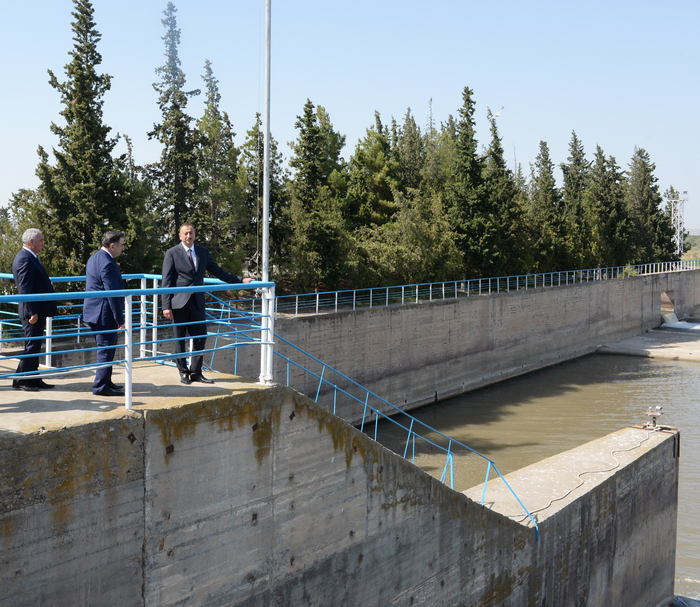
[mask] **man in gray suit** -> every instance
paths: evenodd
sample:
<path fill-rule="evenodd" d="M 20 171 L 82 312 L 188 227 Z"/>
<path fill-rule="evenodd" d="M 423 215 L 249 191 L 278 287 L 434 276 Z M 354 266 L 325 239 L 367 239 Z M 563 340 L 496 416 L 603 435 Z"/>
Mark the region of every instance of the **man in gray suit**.
<path fill-rule="evenodd" d="M 179 231 L 180 244 L 168 250 L 165 255 L 162 268 L 163 287 L 200 286 L 204 284 L 204 276 L 205 270 L 226 283 L 252 283 L 252 278 L 241 278 L 225 271 L 215 262 L 206 248 L 195 244 L 195 228 L 190 224 L 183 224 Z M 204 293 L 178 293 L 162 295 L 162 304 L 164 316 L 175 323 L 174 332 L 177 339 L 176 348 L 178 353 L 185 354 L 185 341 L 187 333 L 192 337 L 195 351 L 205 349 L 207 331 Z M 187 366 L 185 357 L 176 359 L 181 382 L 187 384 L 194 382 L 214 383 L 202 375 L 203 355 L 193 355 L 190 369 Z M 177 326 L 181 323 L 196 323 L 183 326 Z"/>

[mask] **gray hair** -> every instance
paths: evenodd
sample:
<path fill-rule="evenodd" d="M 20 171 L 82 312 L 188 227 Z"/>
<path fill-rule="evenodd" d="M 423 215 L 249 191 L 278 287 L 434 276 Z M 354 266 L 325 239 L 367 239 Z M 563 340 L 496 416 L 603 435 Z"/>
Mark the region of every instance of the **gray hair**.
<path fill-rule="evenodd" d="M 23 233 L 22 240 L 23 245 L 28 245 L 31 240 L 36 238 L 40 234 L 42 234 L 42 231 L 36 228 L 29 228 Z"/>

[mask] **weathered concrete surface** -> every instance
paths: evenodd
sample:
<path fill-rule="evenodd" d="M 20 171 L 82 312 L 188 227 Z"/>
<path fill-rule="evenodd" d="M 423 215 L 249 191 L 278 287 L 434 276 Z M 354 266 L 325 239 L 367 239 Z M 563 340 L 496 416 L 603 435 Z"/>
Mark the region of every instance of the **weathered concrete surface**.
<path fill-rule="evenodd" d="M 275 327 L 276 333 L 398 406 L 407 410 L 593 352 L 601 345 L 640 334 L 661 324 L 662 293 L 670 294 L 679 318 L 700 312 L 700 271 L 688 271 L 579 284 L 567 286 L 470 297 L 413 305 L 381 307 L 295 318 L 279 318 Z M 291 367 L 291 385 L 308 395 L 315 396 L 319 381 Z M 238 373 L 257 377 L 259 365 L 256 353 L 249 351 L 239 353 Z M 282 360 L 275 358 L 275 379 L 286 382 L 287 370 Z M 282 343 L 275 346 L 277 352 L 301 362 L 300 356 Z M 218 361 L 223 371 L 232 368 L 233 362 L 222 357 Z M 358 405 L 348 419 L 360 420 L 362 406 Z M 311 370 L 320 373 L 318 366 Z"/>
<path fill-rule="evenodd" d="M 606 344 L 598 348 L 597 352 L 603 354 L 610 354 L 636 356 L 674 360 L 692 361 L 696 362 L 700 361 L 700 335 L 696 332 L 661 329 L 647 332 L 643 334 Z"/>
<path fill-rule="evenodd" d="M 700 312 L 700 274 L 698 270 L 593 282 L 553 288 L 542 288 L 421 303 L 412 305 L 365 308 L 315 316 L 279 317 L 275 326 L 276 333 L 399 407 L 408 410 L 596 351 L 601 345 L 636 336 L 661 324 L 662 295 L 667 293 L 679 318 Z M 234 350 L 216 352 L 214 363 L 216 370 L 248 377 L 258 377 L 260 372 L 260 348 L 239 348 L 237 363 Z M 319 380 L 290 365 L 290 385 L 308 396 L 315 397 Z M 275 351 L 321 374 L 321 367 L 278 340 Z M 91 353 L 54 356 L 54 364 L 62 365 L 91 362 Z M 363 412 L 362 404 L 345 401 L 342 416 L 359 423 Z M 274 376 L 276 381 L 286 383 L 288 371 L 284 359 L 275 356 Z M 348 383 L 336 376 L 325 378 L 347 390 Z M 167 337 L 171 329 L 165 324 L 159 331 Z M 365 396 L 348 389 L 363 401 Z M 214 347 L 214 339 L 208 339 L 208 347 Z"/>
<path fill-rule="evenodd" d="M 194 398 L 183 385 L 177 395 L 136 406 L 132 414 L 117 408 L 81 425 L 77 417 L 59 427 L 60 415 L 53 419 L 51 429 L 37 415 L 34 428 L 0 432 L 0 605 L 349 605 L 582 605 L 583 587 L 598 590 L 604 604 L 653 605 L 673 581 L 673 553 L 667 554 L 661 528 L 651 536 L 660 558 L 655 569 L 638 557 L 640 528 L 656 522 L 648 514 L 657 510 L 669 529 L 675 518 L 675 503 L 668 502 L 679 473 L 670 435 L 654 435 L 645 449 L 587 493 L 546 519 L 539 544 L 532 528 L 453 491 L 291 389 L 248 384 L 231 377 L 234 389 Z M 661 576 L 660 586 L 643 584 L 644 601 L 606 602 L 613 594 L 600 571 L 613 571 L 613 581 Z M 606 551 L 612 530 L 619 527 L 617 552 Z"/>
<path fill-rule="evenodd" d="M 655 431 L 639 426 L 621 430 L 507 475 L 506 480 L 537 520 L 541 534 L 536 557 L 544 599 L 548 605 L 629 605 L 652 606 L 672 603 L 675 563 L 678 480 L 681 435 L 673 429 Z M 489 482 L 485 503 L 492 509 L 516 520 L 523 520 L 522 509 L 504 483 L 499 479 Z M 481 499 L 483 486 L 463 492 L 473 499 Z"/>

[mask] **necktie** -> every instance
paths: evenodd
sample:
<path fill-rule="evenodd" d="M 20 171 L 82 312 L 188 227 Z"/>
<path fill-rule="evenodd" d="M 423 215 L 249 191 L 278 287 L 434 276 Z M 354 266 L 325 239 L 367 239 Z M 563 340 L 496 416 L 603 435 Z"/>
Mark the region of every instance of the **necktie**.
<path fill-rule="evenodd" d="M 188 249 L 188 258 L 191 264 L 193 269 L 196 271 L 196 269 L 193 258 L 192 253 L 192 248 Z"/>

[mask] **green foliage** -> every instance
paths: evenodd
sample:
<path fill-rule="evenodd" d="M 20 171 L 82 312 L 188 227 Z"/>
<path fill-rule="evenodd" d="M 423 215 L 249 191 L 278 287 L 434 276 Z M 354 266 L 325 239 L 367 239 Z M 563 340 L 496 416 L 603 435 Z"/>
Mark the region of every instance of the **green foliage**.
<path fill-rule="evenodd" d="M 50 85 L 59 92 L 63 108 L 60 113 L 65 120 L 65 126 L 51 125 L 51 131 L 58 137 L 59 147 L 53 151 L 56 165 L 49 164 L 48 154 L 40 147 L 37 174 L 42 182 L 37 193 L 22 191 L 13 206 L 18 214 L 18 224 L 42 227 L 47 243 L 43 257 L 45 266 L 54 274 L 82 274 L 88 258 L 100 245 L 104 231 L 111 229 L 139 232 L 142 218 L 135 201 L 136 194 L 127 176 L 126 157 L 113 158 L 112 153 L 118 139 L 108 137 L 111 129 L 103 123 L 103 96 L 111 87 L 111 77 L 96 71 L 102 59 L 96 47 L 101 37 L 94 25 L 92 4 L 87 0 L 74 0 L 73 28 L 75 45 L 69 54 L 72 59 L 65 67 L 67 80 L 61 83 L 50 70 Z"/>
<path fill-rule="evenodd" d="M 589 266 L 589 244 L 591 239 L 590 228 L 585 219 L 583 200 L 590 168 L 590 164 L 586 159 L 582 142 L 578 139 L 574 130 L 569 146 L 570 155 L 567 162 L 560 165 L 563 175 L 563 227 L 566 257 L 564 263 L 566 268 L 580 268 Z"/>
<path fill-rule="evenodd" d="M 160 161 L 147 168 L 153 185 L 154 207 L 161 231 L 172 244 L 178 242 L 177 233 L 181 224 L 197 211 L 196 199 L 199 183 L 199 175 L 197 163 L 197 149 L 200 142 L 200 132 L 191 126 L 193 118 L 186 113 L 187 98 L 200 94 L 199 89 L 188 92 L 184 90 L 186 79 L 181 67 L 178 51 L 180 36 L 175 14 L 178 9 L 169 1 L 162 20 L 166 33 L 164 37 L 166 61 L 164 65 L 155 70 L 162 80 L 152 85 L 159 95 L 158 104 L 162 114 L 162 121 L 154 126 L 148 137 L 157 139 L 163 146 Z"/>
<path fill-rule="evenodd" d="M 394 213 L 395 207 L 393 191 L 398 185 L 399 163 L 393 159 L 388 133 L 382 124 L 379 114 L 375 112 L 375 125 L 367 129 L 365 138 L 358 143 L 350 163 L 349 172 L 349 185 L 345 213 L 348 225 L 352 229 L 374 226 L 380 226 L 386 223 Z"/>
<path fill-rule="evenodd" d="M 626 265 L 632 258 L 632 238 L 630 220 L 624 199 L 625 193 L 624 176 L 613 157 L 606 158 L 602 149 L 598 145 L 584 195 L 584 206 L 587 220 L 591 228 L 591 253 L 594 264 L 599 267 Z"/>
<path fill-rule="evenodd" d="M 636 148 L 628 172 L 625 200 L 629 214 L 632 231 L 632 263 L 667 261 L 674 258 L 675 250 L 673 243 L 674 232 L 670 216 L 662 210 L 662 199 L 654 173 L 655 167 L 645 149 Z"/>
<path fill-rule="evenodd" d="M 346 275 L 350 244 L 343 218 L 342 209 L 344 204 L 341 174 L 345 167 L 339 153 L 346 138 L 335 133 L 325 111 L 320 106 L 318 112 L 311 100 L 306 101 L 303 116 L 299 116 L 295 125 L 299 132 L 297 140 L 290 144 L 294 153 L 289 164 L 295 171 L 290 184 L 290 204 L 287 216 L 290 232 L 290 244 L 287 270 L 292 277 L 293 287 L 302 290 L 339 287 Z"/>
<path fill-rule="evenodd" d="M 558 188 L 547 144 L 543 141 L 527 181 L 520 166 L 508 169 L 495 117 L 488 111 L 490 142 L 480 153 L 478 148 L 473 91 L 465 86 L 457 113 L 438 125 L 430 112 L 427 125 L 421 130 L 409 108 L 399 123 L 392 118 L 387 129 L 378 113 L 347 163 L 341 155 L 347 138 L 334 128 L 327 111 L 308 100 L 297 120 L 298 138 L 291 143 L 290 176 L 273 137 L 270 142 L 270 235 L 271 271 L 280 288 L 301 291 L 483 277 L 672 259 L 674 250 L 670 212 L 662 207 L 653 164 L 645 150 L 635 150 L 627 175 L 598 146 L 593 163 L 586 159 L 583 145 L 573 131 L 567 162 L 562 164 L 563 188 Z M 229 114 L 221 109 L 219 88 L 209 60 L 204 65 L 206 108 L 196 123 L 187 113 L 187 100 L 200 91 L 187 91 L 178 53 L 180 38 L 174 3 L 168 2 L 164 15 L 166 63 L 155 70 L 160 80 L 154 84 L 162 117 L 148 135 L 162 144 L 160 161 L 143 169 L 135 163 L 129 138 L 127 155 L 112 157 L 117 140 L 102 120 L 103 97 L 111 86 L 110 76 L 96 72 L 102 60 L 96 48 L 99 41 L 90 0 L 74 0 L 74 44 L 64 83 L 49 72 L 51 86 L 60 92 L 64 126 L 50 125 L 59 142 L 51 165 L 48 153 L 39 147 L 40 188 L 14 193 L 8 212 L 0 213 L 0 268 L 8 272 L 26 227 L 41 227 L 47 238 L 42 260 L 52 274 L 80 274 L 107 229 L 126 230 L 128 246 L 119 263 L 125 271 L 159 271 L 163 250 L 178 240 L 176 231 L 185 220 L 195 224 L 198 238 L 222 264 L 239 273 L 243 266 L 259 274 L 262 239 L 263 140 L 259 113 L 239 148 Z"/>
<path fill-rule="evenodd" d="M 239 168 L 238 182 L 243 194 L 243 199 L 249 223 L 246 253 L 252 267 L 256 270 L 261 263 L 263 196 L 264 150 L 264 134 L 261 129 L 262 123 L 258 112 L 253 127 L 247 131 L 246 139 L 241 148 L 241 160 Z M 286 258 L 290 240 L 288 225 L 288 195 L 287 186 L 288 176 L 283 167 L 283 160 L 276 140 L 271 136 L 270 141 L 269 208 L 270 263 L 277 266 Z"/>
<path fill-rule="evenodd" d="M 461 266 L 455 235 L 450 228 L 440 193 L 424 194 L 412 189 L 413 196 L 395 193 L 399 208 L 394 220 L 374 229 L 365 226 L 356 235 L 362 267 L 357 269 L 362 285 L 418 283 L 448 280 L 460 274 Z"/>
<path fill-rule="evenodd" d="M 556 185 L 556 180 L 554 174 L 554 165 L 550 159 L 549 150 L 546 142 L 540 141 L 540 150 L 535 162 L 531 167 L 530 196 L 527 212 L 532 238 L 533 271 L 549 271 L 566 269 L 564 211 L 562 197 Z"/>

